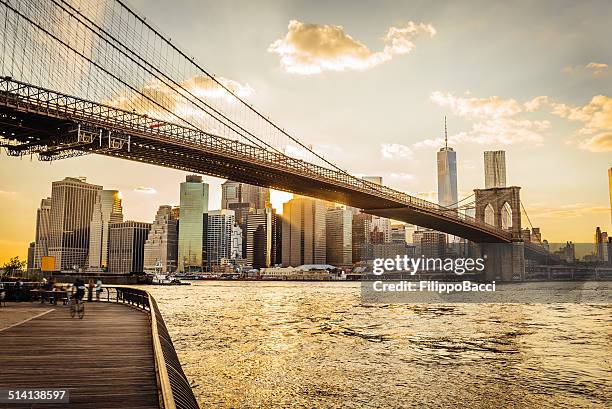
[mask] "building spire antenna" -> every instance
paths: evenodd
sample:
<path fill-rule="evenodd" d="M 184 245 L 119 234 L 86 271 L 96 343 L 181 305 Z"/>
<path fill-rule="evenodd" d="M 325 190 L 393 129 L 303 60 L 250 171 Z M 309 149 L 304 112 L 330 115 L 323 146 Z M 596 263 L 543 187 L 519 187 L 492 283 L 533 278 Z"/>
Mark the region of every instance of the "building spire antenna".
<path fill-rule="evenodd" d="M 447 150 L 448 146 L 448 142 L 447 127 L 447 120 L 445 115 L 444 119 L 445 135 L 445 147 Z"/>

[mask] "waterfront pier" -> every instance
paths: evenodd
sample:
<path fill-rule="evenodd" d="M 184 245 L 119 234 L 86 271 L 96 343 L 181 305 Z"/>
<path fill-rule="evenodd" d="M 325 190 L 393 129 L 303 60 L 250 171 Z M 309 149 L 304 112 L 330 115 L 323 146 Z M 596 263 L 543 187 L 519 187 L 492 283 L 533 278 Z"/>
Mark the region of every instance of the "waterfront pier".
<path fill-rule="evenodd" d="M 143 290 L 116 287 L 106 289 L 104 296 L 105 302 L 86 302 L 84 319 L 71 318 L 68 306 L 33 303 L 25 306 L 31 311 L 31 317 L 0 328 L 0 389 L 68 389 L 69 403 L 45 403 L 44 408 L 198 408 L 197 403 L 181 367 L 162 319 L 154 300 Z M 11 314 L 11 309 L 16 313 L 26 302 L 1 308 L 0 314 Z M 27 408 L 40 406 L 28 404 L 10 404 L 10 408 Z"/>

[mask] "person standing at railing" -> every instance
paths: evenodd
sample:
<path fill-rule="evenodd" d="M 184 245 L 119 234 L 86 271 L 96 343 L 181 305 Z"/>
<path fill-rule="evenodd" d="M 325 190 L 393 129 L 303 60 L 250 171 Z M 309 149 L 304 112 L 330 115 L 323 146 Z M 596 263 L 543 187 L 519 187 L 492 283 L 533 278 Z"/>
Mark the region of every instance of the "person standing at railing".
<path fill-rule="evenodd" d="M 94 301 L 93 300 L 93 294 L 94 284 L 93 279 L 90 279 L 88 284 L 87 287 L 88 293 L 88 297 L 87 301 L 90 302 Z"/>
<path fill-rule="evenodd" d="M 76 290 L 73 290 L 74 286 L 74 284 L 72 284 L 68 283 L 66 286 L 66 300 L 68 305 L 72 304 L 71 303 L 71 301 L 72 293 Z"/>
<path fill-rule="evenodd" d="M 102 290 L 102 283 L 101 279 L 98 278 L 97 282 L 96 283 L 96 301 L 100 301 L 100 298 Z"/>
<path fill-rule="evenodd" d="M 18 303 L 19 302 L 22 300 L 23 290 L 23 283 L 21 279 L 18 279 L 15 283 L 14 287 L 15 299 Z"/>

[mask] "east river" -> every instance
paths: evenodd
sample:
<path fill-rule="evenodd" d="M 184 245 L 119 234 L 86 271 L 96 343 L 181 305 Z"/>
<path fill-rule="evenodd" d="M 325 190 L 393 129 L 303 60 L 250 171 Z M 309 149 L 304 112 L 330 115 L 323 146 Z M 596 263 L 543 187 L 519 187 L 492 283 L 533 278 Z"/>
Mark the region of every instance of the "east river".
<path fill-rule="evenodd" d="M 554 304 L 479 304 L 361 305 L 359 282 L 270 282 L 206 281 L 187 286 L 148 287 L 158 302 L 186 374 L 192 383 L 201 407 L 261 408 L 304 407 L 398 408 L 403 407 L 523 408 L 608 407 L 612 404 L 612 305 Z"/>

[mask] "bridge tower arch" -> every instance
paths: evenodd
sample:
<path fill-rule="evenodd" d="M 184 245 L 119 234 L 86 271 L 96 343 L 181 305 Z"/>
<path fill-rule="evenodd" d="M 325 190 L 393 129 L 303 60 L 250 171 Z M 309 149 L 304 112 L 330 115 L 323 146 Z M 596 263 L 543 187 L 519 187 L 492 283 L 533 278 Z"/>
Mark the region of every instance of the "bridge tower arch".
<path fill-rule="evenodd" d="M 512 216 L 513 212 L 508 202 L 505 202 L 501 210 L 501 223 L 502 229 L 509 231 L 511 230 L 512 226 Z"/>
<path fill-rule="evenodd" d="M 513 241 L 517 241 L 521 239 L 520 187 L 515 186 L 503 187 L 484 189 L 475 189 L 475 218 L 480 221 L 485 222 L 490 222 L 491 218 L 488 214 L 491 208 L 493 211 L 493 221 L 495 226 L 501 229 L 504 228 L 511 232 Z M 509 213 L 510 219 L 506 219 L 504 212 Z"/>
<path fill-rule="evenodd" d="M 524 246 L 521 236 L 521 214 L 520 187 L 510 186 L 485 189 L 475 189 L 475 218 L 479 221 L 488 223 L 511 233 L 512 243 L 484 243 L 480 244 L 482 255 L 486 256 L 485 267 L 485 277 L 489 280 L 514 281 L 523 279 L 525 270 Z"/>

